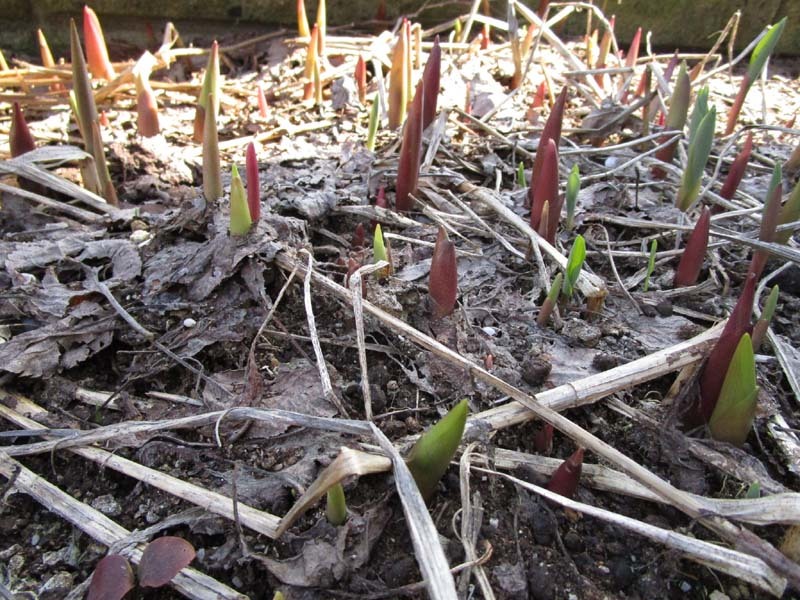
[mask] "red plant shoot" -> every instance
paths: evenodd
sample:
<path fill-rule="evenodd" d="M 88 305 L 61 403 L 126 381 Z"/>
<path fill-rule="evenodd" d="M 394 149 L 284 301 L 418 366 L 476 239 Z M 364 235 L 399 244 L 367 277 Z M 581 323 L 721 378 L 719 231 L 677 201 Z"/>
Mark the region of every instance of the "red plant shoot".
<path fill-rule="evenodd" d="M 556 232 L 549 229 L 552 221 L 551 213 L 555 213 L 557 219 L 558 211 L 556 210 L 558 201 L 558 153 L 555 140 L 550 138 L 542 154 L 542 166 L 538 176 L 531 184 L 532 190 L 530 224 L 535 231 L 546 231 L 545 237 L 551 244 Z M 542 220 L 545 202 L 549 202 L 550 206 L 547 221 Z M 537 152 L 537 158 L 541 153 Z"/>
<path fill-rule="evenodd" d="M 544 422 L 534 435 L 534 446 L 537 452 L 541 454 L 548 454 L 552 451 L 554 428 L 552 424 Z"/>
<path fill-rule="evenodd" d="M 13 102 L 13 111 L 9 136 L 10 151 L 12 158 L 33 150 L 35 149 L 35 142 L 26 121 L 18 102 Z"/>
<path fill-rule="evenodd" d="M 710 354 L 700 376 L 700 399 L 697 415 L 689 415 L 689 426 L 698 424 L 698 416 L 702 423 L 707 423 L 713 412 L 732 357 L 741 336 L 749 330 L 754 299 L 756 283 L 758 278 L 755 273 L 749 272 L 740 296 L 723 329 L 722 333 Z"/>
<path fill-rule="evenodd" d="M 625 65 L 630 68 L 634 68 L 638 59 L 642 32 L 642 28 L 638 27 L 633 37 L 628 51 L 626 55 L 626 60 Z"/>
<path fill-rule="evenodd" d="M 532 104 L 532 108 L 540 108 L 544 107 L 545 103 L 546 93 L 546 83 L 543 79 L 538 85 L 536 91 Z"/>
<path fill-rule="evenodd" d="M 347 273 L 345 277 L 345 286 L 349 291 L 350 287 L 350 278 L 361 266 L 353 257 L 349 257 L 348 264 Z M 366 280 L 362 276 L 361 281 L 361 294 L 362 298 L 366 298 L 367 294 Z"/>
<path fill-rule="evenodd" d="M 351 241 L 351 248 L 354 250 L 359 250 L 364 248 L 365 244 L 365 240 L 366 234 L 365 229 L 363 223 L 359 223 L 356 227 L 353 234 Z"/>
<path fill-rule="evenodd" d="M 311 32 L 310 39 L 307 49 L 307 53 L 304 74 L 305 80 L 303 101 L 311 100 L 314 95 L 314 73 L 318 58 L 318 50 L 319 28 L 316 22 Z"/>
<path fill-rule="evenodd" d="M 553 474 L 547 485 L 548 490 L 568 498 L 572 498 L 576 491 L 581 475 L 584 452 L 584 448 L 578 448 L 575 452 L 560 465 Z"/>
<path fill-rule="evenodd" d="M 419 174 L 422 142 L 422 125 L 424 90 L 424 82 L 422 78 L 418 84 L 412 105 L 407 118 L 403 134 L 403 139 L 400 151 L 397 177 L 395 206 L 398 211 L 406 212 L 412 209 L 412 202 L 411 194 L 416 192 Z"/>
<path fill-rule="evenodd" d="M 482 30 L 480 34 L 480 50 L 488 50 L 490 43 L 490 37 L 488 25 L 484 23 Z"/>
<path fill-rule="evenodd" d="M 358 93 L 359 101 L 362 105 L 366 105 L 366 89 L 367 85 L 366 78 L 366 64 L 364 60 L 363 55 L 359 54 L 355 69 L 355 79 Z"/>
<path fill-rule="evenodd" d="M 710 224 L 710 211 L 705 207 L 687 242 L 683 253 L 675 276 L 674 283 L 675 287 L 681 287 L 694 285 L 697 281 L 704 259 L 708 244 Z"/>
<path fill-rule="evenodd" d="M 251 221 L 255 225 L 260 218 L 260 188 L 258 164 L 256 152 L 256 148 L 254 142 L 250 142 L 247 147 L 246 152 L 246 168 L 247 200 Z"/>
<path fill-rule="evenodd" d="M 268 116 L 268 106 L 266 98 L 264 93 L 263 86 L 259 84 L 257 87 L 257 102 L 259 114 L 260 117 L 266 119 Z"/>
<path fill-rule="evenodd" d="M 542 169 L 545 151 L 548 145 L 548 140 L 552 139 L 558 148 L 560 140 L 567 89 L 565 86 L 559 94 L 542 131 L 533 166 L 531 181 L 531 187 L 528 198 L 529 204 L 533 205 L 535 189 Z M 535 224 L 538 226 L 538 216 Z M 540 215 L 541 209 L 538 210 Z"/>
<path fill-rule="evenodd" d="M 139 134 L 143 137 L 152 137 L 160 134 L 160 128 L 158 112 L 158 107 L 154 93 L 145 74 L 137 73 L 135 79 L 137 94 L 137 126 Z"/>
<path fill-rule="evenodd" d="M 110 81 L 115 77 L 115 73 L 110 61 L 102 29 L 96 14 L 90 7 L 84 5 L 83 16 L 83 25 L 87 59 L 88 65 L 93 77 L 98 78 L 103 78 Z"/>
<path fill-rule="evenodd" d="M 752 133 L 749 133 L 741 150 L 732 163 L 727 176 L 720 191 L 720 196 L 728 200 L 732 199 L 743 177 L 752 149 Z"/>
<path fill-rule="evenodd" d="M 457 261 L 454 243 L 448 238 L 445 229 L 440 225 L 433 253 L 429 279 L 429 291 L 433 304 L 433 319 L 439 319 L 452 313 L 456 304 L 457 292 Z"/>
<path fill-rule="evenodd" d="M 440 86 L 441 60 L 441 50 L 439 42 L 439 36 L 437 35 L 434 40 L 433 46 L 430 53 L 423 72 L 422 79 L 424 83 L 424 93 L 422 115 L 422 126 L 423 132 L 431 124 L 436 114 L 438 97 Z"/>

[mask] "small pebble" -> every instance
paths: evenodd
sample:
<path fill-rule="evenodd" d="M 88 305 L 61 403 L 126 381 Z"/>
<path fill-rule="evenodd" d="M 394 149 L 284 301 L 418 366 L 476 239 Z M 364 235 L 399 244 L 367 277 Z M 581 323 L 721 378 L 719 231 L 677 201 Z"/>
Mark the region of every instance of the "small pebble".
<path fill-rule="evenodd" d="M 534 387 L 542 385 L 544 383 L 552 368 L 551 363 L 541 357 L 526 357 L 521 366 L 521 372 L 523 381 Z"/>
<path fill-rule="evenodd" d="M 74 576 L 66 571 L 59 571 L 42 584 L 38 591 L 39 598 L 44 600 L 51 599 L 64 598 L 68 592 L 73 588 Z"/>
<path fill-rule="evenodd" d="M 144 230 L 135 230 L 129 237 L 130 241 L 136 244 L 141 244 L 148 241 L 152 238 L 152 234 L 148 231 Z"/>
<path fill-rule="evenodd" d="M 195 327 L 197 323 L 195 319 L 191 318 L 185 318 L 183 322 L 183 326 L 186 328 L 191 328 Z"/>
<path fill-rule="evenodd" d="M 585 548 L 585 545 L 582 538 L 578 534 L 573 531 L 569 531 L 564 535 L 563 540 L 565 547 L 572 552 L 583 552 Z"/>
<path fill-rule="evenodd" d="M 91 502 L 90 506 L 108 517 L 116 517 L 122 513 L 122 508 L 119 502 L 110 494 L 106 494 L 97 497 Z"/>
<path fill-rule="evenodd" d="M 656 310 L 660 316 L 665 317 L 671 316 L 673 313 L 673 307 L 671 302 L 667 300 L 663 300 L 656 305 Z"/>
<path fill-rule="evenodd" d="M 610 572 L 613 588 L 619 591 L 624 590 L 630 586 L 634 581 L 635 577 L 634 573 L 629 564 L 628 561 L 622 558 L 618 558 L 613 560 L 610 565 Z"/>

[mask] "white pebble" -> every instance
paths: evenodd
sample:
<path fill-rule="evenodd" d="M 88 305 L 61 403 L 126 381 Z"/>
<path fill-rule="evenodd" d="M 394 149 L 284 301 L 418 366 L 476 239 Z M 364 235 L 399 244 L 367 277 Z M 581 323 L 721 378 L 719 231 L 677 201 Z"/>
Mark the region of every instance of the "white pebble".
<path fill-rule="evenodd" d="M 131 242 L 137 244 L 141 244 L 147 242 L 152 238 L 152 234 L 146 230 L 137 230 L 131 233 L 130 238 Z"/>
<path fill-rule="evenodd" d="M 191 318 L 185 318 L 183 322 L 183 326 L 186 328 L 193 328 L 197 323 L 195 319 Z"/>

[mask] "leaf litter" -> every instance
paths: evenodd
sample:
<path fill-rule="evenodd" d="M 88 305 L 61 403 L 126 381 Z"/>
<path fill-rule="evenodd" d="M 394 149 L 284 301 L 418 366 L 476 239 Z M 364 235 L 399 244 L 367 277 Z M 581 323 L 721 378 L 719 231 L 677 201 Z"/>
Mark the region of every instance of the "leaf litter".
<path fill-rule="evenodd" d="M 364 412 L 354 324 L 349 302 L 312 285 L 316 330 L 309 330 L 299 279 L 280 260 L 302 248 L 313 253 L 316 273 L 341 282 L 347 257 L 369 262 L 369 252 L 350 244 L 356 224 L 379 219 L 390 232 L 394 277 L 367 280 L 366 300 L 529 395 L 558 388 L 680 343 L 697 325 L 721 317 L 725 294 L 740 284 L 748 248 L 728 241 L 712 250 L 704 274 L 710 285 L 665 301 L 676 264 L 665 253 L 649 292 L 621 293 L 615 271 L 626 281 L 646 264 L 648 241 L 655 237 L 664 252 L 681 248 L 676 226 L 690 223 L 673 205 L 679 166 L 663 183 L 648 179 L 640 111 L 627 113 L 619 98 L 589 96 L 575 70 L 586 58 L 583 40 L 539 42 L 521 93 L 509 94 L 506 82 L 514 66 L 499 29 L 488 51 L 454 45 L 445 52 L 439 108 L 448 114 L 438 152 L 419 186 L 417 212 L 390 219 L 371 206 L 381 185 L 393 186 L 399 135 L 382 129 L 375 155 L 364 148 L 366 118 L 351 77 L 354 48 L 388 63 L 391 37 L 329 35 L 331 96 L 318 108 L 300 103 L 296 65 L 305 61 L 304 45 L 291 38 L 266 40 L 226 51 L 221 140 L 226 162 L 243 164 L 244 143 L 258 140 L 263 217 L 245 238 L 228 235 L 228 203 L 205 202 L 199 189 L 199 152 L 187 131 L 199 74 L 181 73 L 168 48 L 157 53 L 165 136 L 139 139 L 126 124 L 135 122 L 135 105 L 117 83 L 101 93 L 110 116 L 108 156 L 123 207 L 115 210 L 75 185 L 78 165 L 88 156 L 66 146 L 67 109 L 28 98 L 34 136 L 60 142 L 1 164 L 7 185 L 15 186 L 13 175 L 34 178 L 52 203 L 3 190 L 0 309 L 5 342 L 0 345 L 4 398 L 22 393 L 52 410 L 49 427 L 113 425 L 116 415 L 81 403 L 72 387 L 55 388 L 46 381 L 54 377 L 138 400 L 155 391 L 201 399 L 203 408 L 161 400 L 139 405 L 136 422 L 242 407 L 285 410 L 324 420 L 342 416 L 326 393 L 309 341 L 319 338 L 335 392 L 358 420 Z M 459 480 L 452 469 L 429 506 L 448 565 L 474 575 L 496 597 L 517 597 L 526 590 L 537 597 L 665 597 L 675 588 L 699 598 L 725 589 L 731 597 L 758 597 L 781 590 L 784 573 L 768 586 L 757 576 L 715 575 L 697 564 L 716 564 L 722 574 L 732 572 L 695 548 L 682 550 L 692 561 L 660 561 L 663 547 L 574 512 L 560 512 L 497 475 L 472 473 L 485 515 L 468 556 L 458 538 Z M 422 593 L 421 575 L 430 564 L 398 559 L 411 551 L 405 518 L 414 524 L 413 507 L 404 519 L 391 477 L 343 466 L 349 510 L 346 525 L 334 529 L 314 503 L 277 541 L 227 520 L 220 536 L 178 528 L 173 533 L 189 536 L 207 573 L 253 598 L 279 588 L 289 597 L 326 597 L 327 592 L 392 595 Z M 238 502 L 281 517 L 324 475 L 341 447 L 379 453 L 374 436 L 315 429 L 321 421 L 224 420 L 211 425 L 118 437 L 116 450 L 155 470 L 224 494 Z M 757 415 L 758 437 L 744 450 L 722 449 L 722 459 L 691 444 L 694 461 L 669 442 L 684 437 L 657 399 L 667 395 L 668 379 L 615 390 L 633 409 L 623 413 L 600 402 L 568 411 L 571 419 L 653 471 L 714 498 L 740 498 L 754 473 L 763 473 L 764 488 L 797 490 L 797 401 L 778 364 L 765 350 L 758 373 L 781 421 Z M 580 298 L 562 304 L 553 329 L 538 328 L 534 319 L 551 274 L 540 272 L 534 251 L 512 222 L 449 183 L 456 172 L 527 222 L 522 193 L 513 184 L 519 160 L 528 170 L 548 109 L 529 109 L 530 99 L 539 82 L 571 87 L 561 174 L 577 163 L 586 179 L 578 196 L 576 224 L 591 248 L 587 266 L 610 292 L 599 316 L 587 314 Z M 384 318 L 366 315 L 364 324 L 375 423 L 399 449 L 464 396 L 475 414 L 503 407 L 509 393 L 432 349 L 422 350 Z M 794 144 L 788 62 L 765 83 L 766 92 L 790 99 L 769 105 L 768 123 L 788 127 L 753 129 L 764 161 L 751 163 L 735 205 L 744 218 L 718 221 L 738 235 L 751 235 L 758 223 L 746 216 L 763 198 L 770 175 L 763 162 L 785 160 Z M 104 493 L 128 499 L 125 517 L 139 528 L 167 518 L 187 503 L 121 475 L 110 476 L 59 451 L 55 473 L 68 492 L 88 502 Z M 439 224 L 447 226 L 459 253 L 459 305 L 452 316 L 432 322 L 426 282 L 433 242 Z M 13 544 L 13 540 L 43 534 L 29 505 L 0 540 L 8 565 L 27 565 L 0 573 L 0 584 L 16 591 L 42 591 L 49 575 L 38 557 Z M 677 510 L 579 486 L 576 499 L 671 531 L 717 541 Z M 495 450 L 512 449 L 531 456 L 534 425 L 523 423 L 480 436 L 477 453 L 491 469 Z M 796 365 L 798 291 L 781 290 L 783 312 L 773 323 L 789 369 Z M 71 568 L 75 582 L 86 581 L 104 550 L 85 536 L 77 542 L 88 558 Z M 253 117 L 256 82 L 271 92 L 269 117 Z M 0 74 L 0 85 L 13 89 L 38 71 L 21 62 L 12 78 Z M 717 104 L 736 91 L 722 74 L 708 80 Z M 45 542 L 55 550 L 74 543 L 58 523 Z M 552 454 L 563 459 L 576 449 L 568 437 L 557 434 Z M 121 304 L 114 308 L 86 275 L 89 268 Z M 765 543 L 779 545 L 782 528 L 774 524 L 759 532 Z M 45 478 L 52 476 L 46 461 L 30 456 L 24 463 Z M 561 230 L 555 246 L 565 256 L 574 236 Z M 12 485 L 1 515 L 21 508 Z M 519 514 L 548 514 L 552 536 L 543 535 L 541 517 L 519 519 Z M 757 120 L 757 101 L 744 104 L 747 123 Z M 122 311 L 155 336 L 144 336 L 124 320 Z M 614 224 L 620 216 L 639 220 L 634 227 Z M 461 211 L 446 195 L 469 204 L 472 212 Z M 746 474 L 725 462 L 753 463 Z M 80 485 L 87 471 L 98 489 Z M 663 424 L 668 433 L 647 425 L 647 418 Z M 492 549 L 479 557 L 478 542 Z"/>

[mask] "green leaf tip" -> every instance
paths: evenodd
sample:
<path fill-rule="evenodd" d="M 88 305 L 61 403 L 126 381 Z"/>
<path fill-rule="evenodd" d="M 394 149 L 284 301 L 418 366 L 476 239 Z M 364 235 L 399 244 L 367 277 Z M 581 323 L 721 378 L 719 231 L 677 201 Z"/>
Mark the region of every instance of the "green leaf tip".
<path fill-rule="evenodd" d="M 741 337 L 729 365 L 716 405 L 709 421 L 709 428 L 711 435 L 715 440 L 727 442 L 740 446 L 744 444 L 751 428 L 755 413 L 758 389 L 756 381 L 755 360 L 750 334 L 744 333 Z"/>
<path fill-rule="evenodd" d="M 713 144 L 716 121 L 716 108 L 712 105 L 699 122 L 695 130 L 693 130 L 690 138 L 687 165 L 684 172 L 676 203 L 679 209 L 686 211 L 693 205 L 700 191 L 704 170 Z"/>
<path fill-rule="evenodd" d="M 578 194 L 580 189 L 580 174 L 578 165 L 576 163 L 572 168 L 568 177 L 565 196 L 565 201 L 567 209 L 566 228 L 570 230 L 574 227 L 574 216 Z"/>
<path fill-rule="evenodd" d="M 452 458 L 459 446 L 465 427 L 468 411 L 467 399 L 464 399 L 453 407 L 446 415 L 420 437 L 412 449 L 407 461 L 407 465 L 413 476 L 423 497 L 427 499 L 432 495 L 439 481 L 446 471 Z"/>
<path fill-rule="evenodd" d="M 231 235 L 246 235 L 251 228 L 252 222 L 243 183 L 238 171 L 238 167 L 234 164 L 231 169 L 230 214 L 230 231 Z"/>
<path fill-rule="evenodd" d="M 648 264 L 644 281 L 643 287 L 643 291 L 647 292 L 649 288 L 650 278 L 654 271 L 655 267 L 655 262 L 658 244 L 656 239 L 653 239 L 650 246 Z"/>
<path fill-rule="evenodd" d="M 567 298 L 571 297 L 576 283 L 579 277 L 586 255 L 586 251 L 585 240 L 582 235 L 578 235 L 570 251 L 566 268 L 562 291 L 563 295 Z"/>
<path fill-rule="evenodd" d="M 372 103 L 372 107 L 370 111 L 366 148 L 370 151 L 374 151 L 379 123 L 379 100 L 376 96 Z"/>
<path fill-rule="evenodd" d="M 772 25 L 753 50 L 750 59 L 747 73 L 747 77 L 750 85 L 757 79 L 765 65 L 769 57 L 774 50 L 781 36 L 787 21 L 787 17 L 785 17 L 776 24 Z"/>
<path fill-rule="evenodd" d="M 376 224 L 373 239 L 373 251 L 374 261 L 377 262 L 382 260 L 388 262 L 388 256 L 386 252 L 382 230 L 380 224 Z"/>
<path fill-rule="evenodd" d="M 343 525 L 347 518 L 345 494 L 341 483 L 337 483 L 328 489 L 326 499 L 326 518 L 332 525 L 337 526 Z"/>

